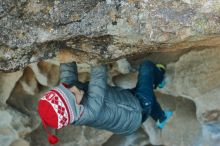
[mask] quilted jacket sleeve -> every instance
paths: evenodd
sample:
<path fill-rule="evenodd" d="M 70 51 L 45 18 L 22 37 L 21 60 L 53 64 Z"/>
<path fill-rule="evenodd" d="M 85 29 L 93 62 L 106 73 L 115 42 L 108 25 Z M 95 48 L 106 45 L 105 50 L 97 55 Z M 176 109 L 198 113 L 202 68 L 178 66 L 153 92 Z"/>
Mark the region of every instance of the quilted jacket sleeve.
<path fill-rule="evenodd" d="M 77 66 L 76 62 L 73 62 L 69 63 L 61 63 L 60 66 L 60 83 L 65 83 L 70 86 L 71 86 L 76 82 L 78 81 L 78 77 Z"/>
<path fill-rule="evenodd" d="M 93 121 L 96 120 L 97 116 L 98 116 L 103 105 L 103 102 L 106 90 L 107 82 L 107 73 L 106 75 L 107 70 L 106 66 L 99 66 L 97 67 L 92 67 L 90 76 L 91 78 L 89 83 L 88 92 L 87 102 L 85 103 L 84 104 L 84 112 L 80 120 L 82 123 L 88 123 Z"/>

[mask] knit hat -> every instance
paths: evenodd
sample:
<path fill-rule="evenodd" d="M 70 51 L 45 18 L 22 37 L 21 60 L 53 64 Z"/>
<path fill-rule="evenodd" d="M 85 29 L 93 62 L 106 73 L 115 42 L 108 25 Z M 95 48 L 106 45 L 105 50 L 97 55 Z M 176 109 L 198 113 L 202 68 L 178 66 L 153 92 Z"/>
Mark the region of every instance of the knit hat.
<path fill-rule="evenodd" d="M 59 129 L 64 127 L 70 124 L 79 119 L 83 112 L 83 106 L 78 104 L 77 105 L 76 99 L 73 93 L 61 84 L 60 85 L 56 87 L 44 94 L 44 96 L 39 100 L 38 105 L 38 112 L 41 118 L 42 122 L 43 125 L 48 135 L 48 141 L 52 144 L 54 144 L 58 142 L 58 138 L 50 133 L 46 126 L 49 126 L 53 128 Z"/>

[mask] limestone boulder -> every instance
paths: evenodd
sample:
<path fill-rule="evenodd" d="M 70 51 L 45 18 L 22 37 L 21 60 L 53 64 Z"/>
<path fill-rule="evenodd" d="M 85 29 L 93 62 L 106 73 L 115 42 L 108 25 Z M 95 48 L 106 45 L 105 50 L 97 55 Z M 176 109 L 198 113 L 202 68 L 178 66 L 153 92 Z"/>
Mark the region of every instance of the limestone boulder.
<path fill-rule="evenodd" d="M 19 72 L 7 73 L 0 73 L 0 81 L 3 86 L 0 87 L 0 97 L 1 95 L 0 102 L 3 104 L 5 104 L 7 99 L 9 98 L 10 94 L 14 88 L 15 85 L 18 80 L 19 80 L 23 73 L 22 71 L 17 71 Z"/>
<path fill-rule="evenodd" d="M 196 146 L 220 146 L 220 75 L 220 0 L 214 0 L 122 0 L 68 0 L 64 1 L 52 0 L 0 0 L 0 83 L 0 133 L 0 145 L 4 146 L 29 145 L 34 146 L 49 145 L 36 110 L 37 102 L 44 92 L 55 86 L 59 83 L 59 67 L 60 63 L 75 61 L 78 63 L 79 81 L 89 81 L 90 64 L 108 64 L 108 81 L 110 85 L 126 88 L 132 88 L 136 86 L 139 65 L 145 58 L 158 63 L 166 64 L 167 68 L 166 80 L 167 84 L 165 88 L 156 90 L 158 99 L 164 108 L 169 108 L 174 111 L 173 117 L 162 131 L 155 128 L 155 122 L 150 119 L 146 121 L 141 129 L 129 137 L 121 137 L 108 132 L 86 127 L 76 127 L 70 126 L 61 130 L 51 130 L 60 137 L 59 145 L 70 146 L 74 145 L 91 146 L 112 145 L 119 146 L 138 145 L 142 146 L 149 145 Z"/>
<path fill-rule="evenodd" d="M 199 122 L 196 115 L 196 107 L 193 101 L 179 97 L 175 97 L 170 95 L 160 94 L 156 94 L 156 95 L 158 99 L 159 103 L 161 103 L 163 109 L 167 110 L 171 110 L 173 111 L 173 115 L 166 125 L 163 130 L 156 128 L 156 123 L 153 119 L 149 118 L 143 125 L 145 129 L 149 136 L 150 143 L 154 145 L 183 146 L 198 146 L 200 143 L 202 135 L 202 127 Z"/>
<path fill-rule="evenodd" d="M 9 146 L 12 142 L 18 138 L 18 136 L 15 130 L 11 127 L 12 117 L 7 111 L 2 111 L 1 109 L 0 114 L 1 118 L 2 117 L 0 121 L 0 145 Z"/>
<path fill-rule="evenodd" d="M 1 118 L 0 123 L 0 145 L 4 146 L 8 146 L 15 142 L 16 141 L 20 138 L 24 138 L 27 134 L 31 132 L 31 129 L 29 125 L 30 124 L 30 120 L 29 117 L 12 108 L 3 106 L 1 106 L 0 115 Z"/>
<path fill-rule="evenodd" d="M 168 83 L 165 89 L 162 90 L 162 92 L 173 95 L 180 96 L 193 100 L 196 106 L 196 110 L 197 118 L 201 124 L 203 128 L 203 136 L 202 141 L 204 141 L 204 145 L 219 145 L 219 130 L 218 125 L 219 127 L 219 118 L 220 120 L 219 111 L 220 92 L 219 88 L 220 82 L 219 83 L 220 67 L 219 60 L 218 58 L 220 54 L 220 48 L 209 48 L 211 49 L 206 49 L 199 51 L 193 51 L 186 54 L 181 57 L 178 62 L 168 65 Z"/>
<path fill-rule="evenodd" d="M 111 136 L 103 145 L 104 146 L 113 146 L 111 145 L 118 146 L 143 146 L 149 144 L 149 138 L 148 136 L 142 128 L 139 129 L 134 133 L 128 136 L 124 136 L 116 135 L 116 134 Z"/>
<path fill-rule="evenodd" d="M 9 146 L 14 140 L 18 139 L 18 136 L 15 130 L 9 127 L 1 127 L 0 132 L 0 144 L 3 146 Z"/>
<path fill-rule="evenodd" d="M 52 58 L 65 50 L 69 50 L 73 55 L 69 56 L 70 61 L 72 57 L 89 62 L 95 58 L 105 62 L 116 60 L 122 57 L 138 57 L 151 52 L 160 52 L 202 47 L 203 46 L 214 46 L 219 45 L 220 24 L 219 17 L 219 0 L 199 0 L 195 1 L 183 0 L 179 1 L 175 0 L 158 1 L 154 0 L 127 0 L 123 1 L 117 0 L 109 0 L 105 1 L 99 0 L 79 0 L 73 1 L 69 0 L 62 2 L 54 0 L 50 1 L 21 0 L 17 1 L 4 0 L 0 4 L 0 49 L 0 69 L 6 71 L 11 71 L 23 68 L 29 64 L 44 59 Z"/>
<path fill-rule="evenodd" d="M 101 146 L 112 134 L 112 133 L 105 131 L 87 127 L 82 126 L 80 127 L 76 127 L 72 125 L 71 125 L 62 129 L 55 131 L 51 129 L 52 133 L 56 133 L 56 136 L 59 137 L 59 143 L 56 145 L 61 146 Z M 47 135 L 42 125 L 37 129 L 35 130 L 29 135 L 28 135 L 27 139 L 31 141 L 30 145 L 36 146 L 40 146 L 44 145 L 46 146 L 50 146 L 50 145 L 47 140 Z"/>
<path fill-rule="evenodd" d="M 26 142 L 28 141 L 21 139 L 19 139 L 15 141 L 9 146 L 30 146 L 29 143 L 30 142 Z"/>

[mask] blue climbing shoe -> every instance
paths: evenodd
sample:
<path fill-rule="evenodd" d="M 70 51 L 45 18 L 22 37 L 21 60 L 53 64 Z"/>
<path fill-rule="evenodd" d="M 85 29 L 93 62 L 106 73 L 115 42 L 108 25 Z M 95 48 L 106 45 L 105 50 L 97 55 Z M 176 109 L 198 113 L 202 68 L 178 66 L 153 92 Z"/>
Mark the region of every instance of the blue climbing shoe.
<path fill-rule="evenodd" d="M 163 129 L 166 124 L 171 117 L 172 117 L 173 113 L 173 112 L 169 110 L 165 110 L 167 111 L 164 111 L 166 118 L 165 120 L 161 122 L 158 120 L 156 124 L 156 127 L 160 129 Z"/>
<path fill-rule="evenodd" d="M 163 74 L 165 74 L 166 68 L 163 64 L 156 64 L 156 66 L 159 70 L 163 72 Z M 166 83 L 165 79 L 165 75 L 163 79 L 161 82 L 161 83 L 156 86 L 157 87 L 161 89 L 165 87 Z"/>
<path fill-rule="evenodd" d="M 162 89 L 163 88 L 164 88 L 166 84 L 165 77 L 160 84 L 159 83 L 158 88 Z"/>

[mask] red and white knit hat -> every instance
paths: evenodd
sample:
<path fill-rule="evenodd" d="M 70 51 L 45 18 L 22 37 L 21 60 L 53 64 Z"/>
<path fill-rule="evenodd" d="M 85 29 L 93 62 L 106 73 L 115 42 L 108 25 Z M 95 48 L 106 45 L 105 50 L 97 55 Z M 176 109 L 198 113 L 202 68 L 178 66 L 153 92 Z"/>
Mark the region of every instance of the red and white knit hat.
<path fill-rule="evenodd" d="M 48 92 L 39 100 L 38 105 L 38 112 L 41 118 L 44 127 L 47 132 L 48 136 L 48 141 L 52 144 L 54 144 L 58 142 L 58 138 L 50 133 L 46 126 L 49 126 L 53 128 L 59 129 L 64 127 L 78 119 L 82 113 L 83 109 L 82 105 L 77 104 L 76 101 L 75 96 L 67 89 L 62 85 L 59 86 L 53 89 Z"/>

